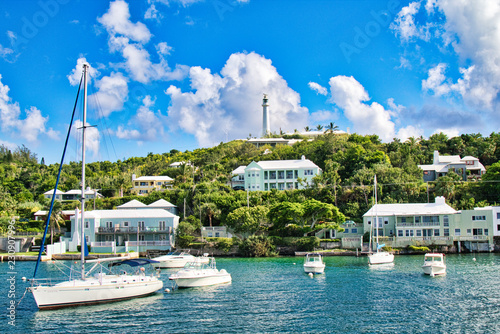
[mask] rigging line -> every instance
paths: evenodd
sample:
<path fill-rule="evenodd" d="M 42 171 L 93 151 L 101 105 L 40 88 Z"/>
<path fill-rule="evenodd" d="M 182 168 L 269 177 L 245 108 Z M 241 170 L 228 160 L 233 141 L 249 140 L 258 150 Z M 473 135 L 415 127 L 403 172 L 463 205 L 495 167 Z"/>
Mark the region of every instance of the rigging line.
<path fill-rule="evenodd" d="M 97 109 L 98 117 L 97 117 L 99 121 L 103 126 L 102 127 L 107 131 L 103 131 L 105 137 L 107 135 L 113 151 L 115 157 L 118 161 L 118 158 L 116 152 L 110 133 L 110 129 L 107 124 L 104 116 L 102 112 L 102 108 L 100 102 L 98 98 L 97 91 L 91 85 L 90 89 L 92 93 L 91 96 L 93 96 L 95 100 Z M 104 146 L 105 146 L 109 157 L 109 153 L 107 149 L 106 142 L 105 140 L 104 142 Z"/>
<path fill-rule="evenodd" d="M 43 237 L 38 256 L 33 276 L 34 279 L 37 272 L 38 266 L 40 262 L 42 253 L 44 249 L 44 245 L 53 208 L 61 173 L 67 146 L 74 118 L 75 112 L 77 105 L 80 91 L 83 78 L 83 73 L 82 75 L 78 90 L 77 95 L 72 114 L 70 124 L 68 131 L 60 164 L 53 195 L 51 201 L 49 212 L 47 217 L 46 224 Z"/>

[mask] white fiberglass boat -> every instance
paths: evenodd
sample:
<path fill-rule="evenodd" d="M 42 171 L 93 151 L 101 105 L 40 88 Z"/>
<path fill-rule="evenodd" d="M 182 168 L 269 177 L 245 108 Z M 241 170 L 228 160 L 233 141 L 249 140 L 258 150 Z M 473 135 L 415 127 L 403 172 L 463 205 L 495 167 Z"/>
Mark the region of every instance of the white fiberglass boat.
<path fill-rule="evenodd" d="M 231 275 L 224 269 L 218 270 L 216 267 L 215 259 L 212 257 L 209 264 L 201 262 L 198 257 L 195 261 L 189 263 L 175 274 L 171 275 L 168 279 L 175 281 L 178 288 L 198 287 L 218 284 L 229 283 L 232 281 Z"/>
<path fill-rule="evenodd" d="M 146 275 L 144 267 L 142 267 L 133 274 L 129 274 L 124 271 L 120 273 L 105 272 L 101 270 L 93 276 L 89 276 L 91 269 L 85 276 L 85 278 L 71 279 L 58 282 L 47 279 L 42 279 L 32 280 L 32 285 L 29 290 L 32 292 L 37 305 L 41 309 L 54 309 L 72 306 L 98 304 L 123 300 L 150 295 L 163 288 L 163 283 L 156 274 Z M 133 267 L 149 264 L 152 261 L 148 259 L 132 259 L 124 260 L 120 258 L 121 262 L 109 263 L 111 267 L 123 264 L 127 264 Z M 99 260 L 100 268 L 104 269 Z M 101 261 L 109 261 L 106 258 Z"/>
<path fill-rule="evenodd" d="M 440 253 L 426 253 L 424 257 L 424 264 L 422 267 L 424 274 L 430 275 L 432 277 L 436 275 L 445 275 L 446 273 L 446 265 L 444 259 L 444 254 Z"/>
<path fill-rule="evenodd" d="M 152 260 L 157 261 L 152 265 L 156 268 L 183 268 L 187 263 L 195 261 L 199 261 L 201 263 L 207 264 L 211 261 L 207 253 L 200 257 L 196 257 L 190 254 L 188 250 L 180 250 L 178 251 L 171 252 L 165 255 L 153 258 Z"/>
<path fill-rule="evenodd" d="M 378 218 L 377 211 L 377 179 L 375 174 L 374 179 L 374 195 L 375 203 L 374 207 L 375 213 L 374 221 L 370 227 L 370 241 L 368 259 L 370 265 L 383 264 L 388 264 L 394 262 L 394 254 L 381 250 L 386 244 L 379 244 L 379 235 L 378 231 L 381 226 L 381 223 Z M 372 230 L 375 229 L 376 241 L 376 251 L 374 254 L 372 251 L 372 246 L 371 248 L 372 240 Z"/>
<path fill-rule="evenodd" d="M 307 273 L 311 273 L 316 274 L 323 273 L 325 268 L 325 265 L 322 260 L 322 256 L 320 254 L 316 253 L 308 253 L 310 254 L 306 254 L 306 256 L 304 264 L 304 271 Z"/>
<path fill-rule="evenodd" d="M 75 106 L 71 120 L 56 182 L 42 242 L 29 291 L 33 293 L 36 304 L 41 309 L 51 309 L 81 305 L 105 303 L 149 295 L 163 288 L 163 283 L 156 274 L 146 275 L 144 267 L 133 274 L 126 273 L 114 274 L 108 269 L 103 267 L 100 263 L 111 259 L 94 260 L 86 261 L 85 256 L 88 251 L 84 234 L 85 210 L 85 154 L 86 132 L 87 123 L 86 119 L 87 109 L 87 80 L 89 64 L 85 63 Z M 49 220 L 54 204 L 55 196 L 60 178 L 65 153 L 73 121 L 82 81 L 84 89 L 82 138 L 82 166 L 81 183 L 82 189 L 80 219 L 80 233 L 79 237 L 81 248 L 81 269 L 79 275 L 74 273 L 71 267 L 69 273 L 69 278 L 63 281 L 55 282 L 50 279 L 35 279 L 42 254 L 49 224 Z M 148 259 L 140 259 L 116 258 L 110 260 L 121 261 L 115 264 L 110 264 L 110 267 L 126 263 L 132 266 L 141 266 L 153 262 Z M 87 272 L 85 266 L 86 262 L 95 262 L 96 264 Z M 89 276 L 95 268 L 101 268 L 95 275 Z"/>

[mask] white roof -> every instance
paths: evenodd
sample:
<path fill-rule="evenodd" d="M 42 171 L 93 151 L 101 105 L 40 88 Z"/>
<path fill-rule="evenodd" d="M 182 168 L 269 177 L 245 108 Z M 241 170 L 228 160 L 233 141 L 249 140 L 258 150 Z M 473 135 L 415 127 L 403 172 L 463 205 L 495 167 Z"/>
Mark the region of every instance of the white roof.
<path fill-rule="evenodd" d="M 375 215 L 380 216 L 402 216 L 425 215 L 453 214 L 458 213 L 458 212 L 448 205 L 444 203 L 420 203 L 416 204 L 406 203 L 397 203 L 395 204 L 379 204 L 375 205 L 368 211 L 362 216 L 374 217 Z"/>
<path fill-rule="evenodd" d="M 70 190 L 64 193 L 66 195 L 76 195 L 81 194 L 81 189 L 72 189 L 74 190 Z M 96 190 L 88 189 L 86 189 L 85 192 L 86 196 L 88 194 L 93 194 L 97 192 Z"/>
<path fill-rule="evenodd" d="M 132 200 L 119 206 L 117 206 L 118 209 L 131 208 L 146 208 L 147 206 L 147 205 L 139 201 L 134 199 L 135 200 Z"/>
<path fill-rule="evenodd" d="M 287 169 L 308 168 L 318 168 L 318 166 L 311 161 L 307 159 L 301 159 L 299 160 L 281 160 L 263 161 L 255 162 L 263 169 Z"/>
<path fill-rule="evenodd" d="M 231 174 L 237 174 L 235 175 L 244 174 L 245 172 L 245 170 L 246 166 L 240 166 L 231 172 L 233 173 Z"/>
<path fill-rule="evenodd" d="M 177 216 L 163 209 L 152 209 L 130 210 L 125 209 L 123 210 L 103 210 L 85 211 L 85 218 L 97 218 L 101 219 L 114 218 L 151 218 L 169 218 Z"/>
<path fill-rule="evenodd" d="M 467 161 L 473 160 L 474 161 L 479 161 L 479 159 L 471 156 L 467 156 L 463 158 L 462 159 L 462 160 Z"/>
<path fill-rule="evenodd" d="M 54 193 L 54 189 L 52 189 L 44 193 L 44 195 L 52 195 Z M 56 195 L 61 195 L 65 193 L 57 189 L 56 191 Z"/>
<path fill-rule="evenodd" d="M 34 216 L 46 216 L 48 213 L 49 212 L 44 210 L 40 210 L 36 212 L 35 212 Z M 63 215 L 70 216 L 75 214 L 75 210 L 63 210 L 62 213 Z"/>
<path fill-rule="evenodd" d="M 443 156 L 440 155 L 439 158 L 439 163 L 450 163 L 454 162 L 455 163 L 460 162 L 460 160 L 461 160 L 459 155 Z"/>
<path fill-rule="evenodd" d="M 169 202 L 163 199 L 160 199 L 148 205 L 148 207 L 152 207 L 151 208 L 155 207 L 159 208 L 166 207 L 176 207 L 176 206 Z"/>
<path fill-rule="evenodd" d="M 134 181 L 172 181 L 173 179 L 167 176 L 140 176 L 142 177 L 135 178 Z"/>

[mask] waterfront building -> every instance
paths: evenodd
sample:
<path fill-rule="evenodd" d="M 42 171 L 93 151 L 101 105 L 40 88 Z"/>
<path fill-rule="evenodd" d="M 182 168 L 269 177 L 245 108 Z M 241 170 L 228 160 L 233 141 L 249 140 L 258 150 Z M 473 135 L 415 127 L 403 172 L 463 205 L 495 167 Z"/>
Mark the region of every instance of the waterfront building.
<path fill-rule="evenodd" d="M 433 164 L 429 165 L 419 165 L 418 167 L 424 171 L 423 179 L 425 182 L 434 181 L 441 176 L 445 176 L 450 171 L 458 173 L 465 182 L 469 176 L 474 177 L 479 177 L 487 171 L 477 158 L 471 156 L 467 156 L 463 158 L 457 155 L 447 156 L 440 156 L 438 151 L 434 151 L 433 160 Z"/>
<path fill-rule="evenodd" d="M 106 210 L 97 210 L 85 212 L 84 232 L 87 244 L 91 246 L 91 252 L 116 252 L 145 251 L 149 249 L 168 250 L 172 248 L 175 244 L 174 235 L 179 222 L 179 217 L 163 209 L 149 208 L 133 209 Z M 67 248 L 71 251 L 76 250 L 76 247 L 79 243 L 79 215 L 73 215 L 71 218 L 71 238 L 62 238 L 62 241 L 67 241 Z"/>
<path fill-rule="evenodd" d="M 132 187 L 131 192 L 135 195 L 145 195 L 150 193 L 154 191 L 160 191 L 172 188 L 173 179 L 167 176 L 145 176 L 137 177 L 134 173 L 132 176 Z"/>
<path fill-rule="evenodd" d="M 279 160 L 252 162 L 245 169 L 245 175 L 244 179 L 245 185 L 245 190 L 254 191 L 266 191 L 274 189 L 281 190 L 298 189 L 302 189 L 312 184 L 313 177 L 320 174 L 322 170 L 316 164 L 302 156 L 301 160 Z"/>
<path fill-rule="evenodd" d="M 223 238 L 233 238 L 233 233 L 229 232 L 227 227 L 225 226 L 202 226 L 201 230 L 201 234 L 202 238 L 220 237 Z"/>
<path fill-rule="evenodd" d="M 56 200 L 63 201 L 71 201 L 75 200 L 79 201 L 81 198 L 82 189 L 75 189 L 64 192 L 57 189 L 56 192 Z M 96 198 L 102 198 L 103 196 L 99 193 L 97 189 L 91 189 L 89 186 L 85 191 L 85 199 L 92 200 Z M 51 199 L 54 193 L 54 189 L 51 189 L 43 194 L 45 198 Z"/>

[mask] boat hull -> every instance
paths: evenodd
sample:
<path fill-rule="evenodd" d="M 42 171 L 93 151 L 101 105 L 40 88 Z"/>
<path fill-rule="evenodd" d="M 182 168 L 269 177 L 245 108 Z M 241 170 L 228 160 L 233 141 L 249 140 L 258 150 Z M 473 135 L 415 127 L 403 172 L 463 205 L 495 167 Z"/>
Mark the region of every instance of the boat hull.
<path fill-rule="evenodd" d="M 83 281 L 79 280 L 66 282 L 62 284 L 57 284 L 53 286 L 47 286 L 41 285 L 37 286 L 33 286 L 29 289 L 33 294 L 34 298 L 39 309 L 54 309 L 73 306 L 97 304 L 112 302 L 150 295 L 163 288 L 163 282 L 155 277 L 147 277 L 145 281 L 134 282 L 129 278 L 122 280 L 117 279 L 115 283 L 111 281 L 100 284 L 98 280 L 94 279 Z"/>
<path fill-rule="evenodd" d="M 195 261 L 200 261 L 198 262 L 208 264 L 210 260 L 210 259 L 206 257 L 185 256 L 185 257 L 170 258 L 166 257 L 160 257 L 152 259 L 159 262 L 152 265 L 156 268 L 162 269 L 175 268 L 183 268 L 187 263 Z"/>
<path fill-rule="evenodd" d="M 325 268 L 325 264 L 317 265 L 308 265 L 304 264 L 304 272 L 306 273 L 310 273 L 317 274 L 324 273 Z"/>
<path fill-rule="evenodd" d="M 383 264 L 392 263 L 394 260 L 394 255 L 390 253 L 386 252 L 376 252 L 378 253 L 369 254 L 368 256 L 369 264 L 374 265 L 379 264 Z"/>
<path fill-rule="evenodd" d="M 198 287 L 214 285 L 220 284 L 231 283 L 232 279 L 229 273 L 219 274 L 207 276 L 191 277 L 183 277 L 169 278 L 176 282 L 177 287 L 182 288 Z"/>
<path fill-rule="evenodd" d="M 424 274 L 432 276 L 446 275 L 446 266 L 444 265 L 440 265 L 438 264 L 434 265 L 430 264 L 432 265 L 423 265 L 422 267 Z"/>

